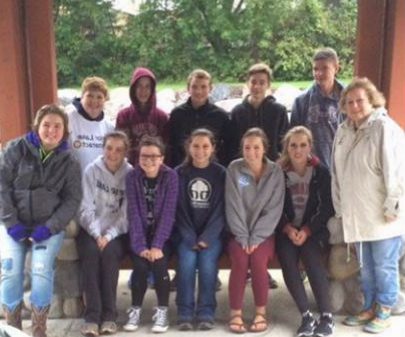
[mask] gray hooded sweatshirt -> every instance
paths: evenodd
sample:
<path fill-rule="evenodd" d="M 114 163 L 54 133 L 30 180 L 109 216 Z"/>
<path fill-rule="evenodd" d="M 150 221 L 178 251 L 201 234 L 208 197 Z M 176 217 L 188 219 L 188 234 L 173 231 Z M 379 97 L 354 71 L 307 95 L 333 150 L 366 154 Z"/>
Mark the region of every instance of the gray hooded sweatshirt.
<path fill-rule="evenodd" d="M 90 235 L 96 239 L 101 236 L 106 236 L 109 241 L 122 234 L 128 232 L 127 207 L 125 188 L 125 177 L 132 167 L 126 160 L 119 169 L 113 174 L 107 168 L 101 155 L 94 161 L 88 165 L 84 173 L 83 180 L 83 197 L 79 215 L 80 224 Z"/>
<path fill-rule="evenodd" d="M 228 224 L 231 232 L 242 247 L 258 245 L 264 241 L 273 234 L 281 216 L 283 209 L 285 189 L 285 182 L 284 175 L 281 168 L 275 163 L 267 159 L 263 174 L 258 183 L 256 183 L 253 175 L 243 159 L 237 159 L 230 164 L 227 170 L 226 185 L 225 189 L 226 215 Z"/>

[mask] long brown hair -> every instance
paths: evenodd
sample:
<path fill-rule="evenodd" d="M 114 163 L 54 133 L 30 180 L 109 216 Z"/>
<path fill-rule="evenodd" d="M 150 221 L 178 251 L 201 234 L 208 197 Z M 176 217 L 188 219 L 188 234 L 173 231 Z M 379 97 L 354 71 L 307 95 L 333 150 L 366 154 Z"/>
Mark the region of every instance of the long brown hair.
<path fill-rule="evenodd" d="M 254 127 L 247 130 L 242 137 L 241 141 L 240 142 L 240 151 L 243 158 L 243 145 L 246 138 L 252 137 L 256 137 L 261 138 L 264 149 L 263 163 L 266 159 L 266 153 L 268 153 L 268 148 L 269 150 L 270 146 L 268 138 L 266 134 L 261 128 L 257 127 Z"/>

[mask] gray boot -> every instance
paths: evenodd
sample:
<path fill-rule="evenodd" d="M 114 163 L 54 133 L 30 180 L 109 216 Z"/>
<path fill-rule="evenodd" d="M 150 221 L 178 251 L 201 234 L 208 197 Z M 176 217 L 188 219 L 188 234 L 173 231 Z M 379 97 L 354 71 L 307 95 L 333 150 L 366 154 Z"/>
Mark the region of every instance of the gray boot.
<path fill-rule="evenodd" d="M 32 336 L 35 337 L 47 337 L 46 332 L 46 326 L 49 309 L 49 306 L 45 307 L 41 309 L 35 308 L 33 305 L 32 310 Z"/>
<path fill-rule="evenodd" d="M 6 320 L 7 324 L 20 330 L 22 330 L 22 320 L 21 315 L 22 307 L 22 303 L 21 303 L 12 311 L 8 310 L 7 306 L 3 306 Z"/>

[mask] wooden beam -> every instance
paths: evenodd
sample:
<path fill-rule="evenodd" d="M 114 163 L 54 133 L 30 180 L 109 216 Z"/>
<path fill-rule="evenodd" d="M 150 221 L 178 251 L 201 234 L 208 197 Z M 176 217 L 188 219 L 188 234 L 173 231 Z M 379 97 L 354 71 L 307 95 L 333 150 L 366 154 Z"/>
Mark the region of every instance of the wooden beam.
<path fill-rule="evenodd" d="M 365 76 L 372 80 L 384 94 L 387 100 L 387 107 L 390 115 L 404 128 L 405 124 L 405 30 L 405 0 L 358 0 L 358 23 L 356 47 L 355 68 L 355 72 L 356 76 Z"/>

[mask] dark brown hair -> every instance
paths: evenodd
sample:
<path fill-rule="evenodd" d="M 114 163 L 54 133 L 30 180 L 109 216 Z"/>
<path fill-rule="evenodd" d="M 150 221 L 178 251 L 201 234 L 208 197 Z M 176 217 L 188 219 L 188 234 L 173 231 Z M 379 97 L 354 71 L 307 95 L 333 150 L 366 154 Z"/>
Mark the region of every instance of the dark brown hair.
<path fill-rule="evenodd" d="M 165 154 L 165 146 L 161 138 L 162 137 L 154 136 L 144 135 L 140 140 L 138 147 L 138 152 L 140 153 L 142 147 L 149 146 L 154 146 L 158 148 L 160 152 L 160 153 L 163 157 Z"/>
<path fill-rule="evenodd" d="M 189 148 L 194 138 L 198 136 L 207 137 L 210 141 L 210 142 L 214 148 L 216 144 L 216 140 L 214 134 L 209 129 L 203 128 L 198 128 L 193 131 L 189 136 L 185 142 L 184 146 L 186 155 L 183 164 L 187 165 L 191 165 L 192 163 L 192 158 L 189 152 Z M 215 150 L 210 159 L 210 162 L 215 159 Z"/>
<path fill-rule="evenodd" d="M 268 138 L 264 131 L 260 128 L 258 127 L 254 127 L 247 130 L 242 137 L 240 144 L 240 148 L 242 153 L 243 153 L 243 145 L 246 138 L 252 137 L 256 137 L 261 138 L 264 149 L 265 155 L 270 147 L 270 146 Z"/>

